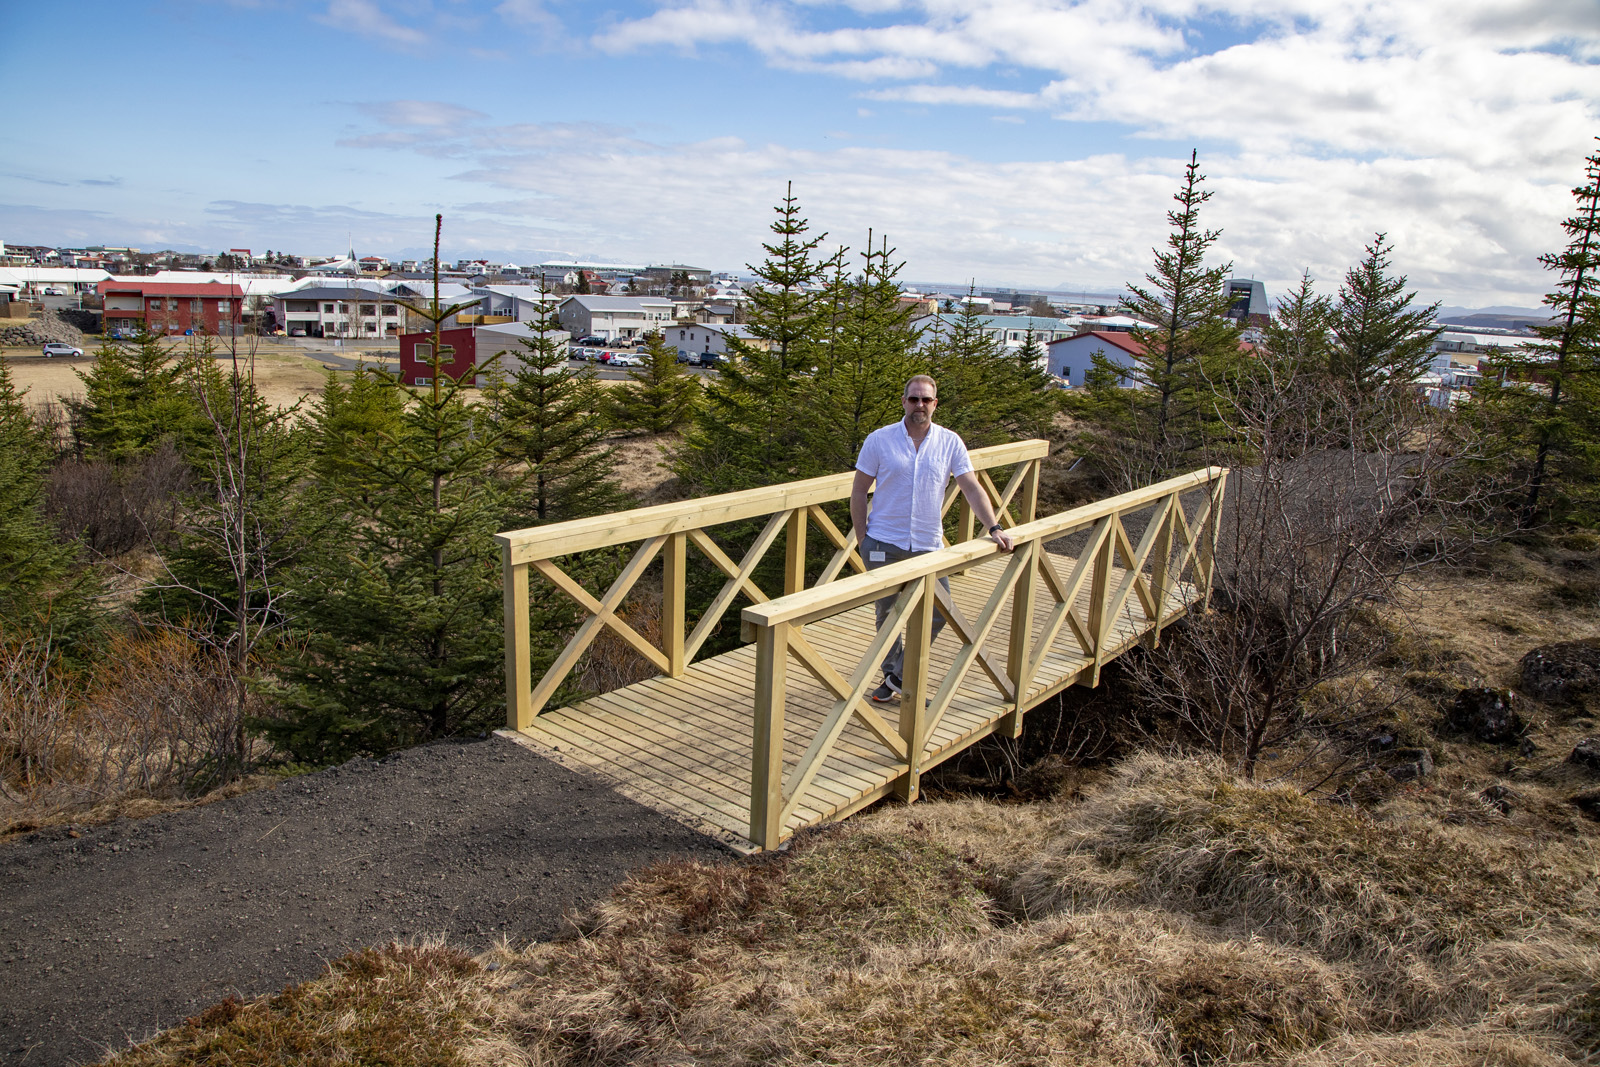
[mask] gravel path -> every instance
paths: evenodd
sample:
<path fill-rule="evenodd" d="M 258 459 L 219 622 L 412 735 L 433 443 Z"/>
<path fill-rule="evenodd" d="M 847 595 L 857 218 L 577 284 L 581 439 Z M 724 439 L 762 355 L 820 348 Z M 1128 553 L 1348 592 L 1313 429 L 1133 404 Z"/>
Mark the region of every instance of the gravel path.
<path fill-rule="evenodd" d="M 81 830 L 39 832 L 0 847 L 0 1064 L 80 1064 L 178 1022 L 230 994 L 253 997 L 317 975 L 325 961 L 369 944 L 435 933 L 474 951 L 503 936 L 519 941 L 552 936 L 566 911 L 599 899 L 630 870 L 667 857 L 726 858 L 729 854 L 711 841 L 509 741 L 493 738 L 478 743 L 419 747 L 378 762 L 358 761 L 236 798 L 171 814 Z"/>

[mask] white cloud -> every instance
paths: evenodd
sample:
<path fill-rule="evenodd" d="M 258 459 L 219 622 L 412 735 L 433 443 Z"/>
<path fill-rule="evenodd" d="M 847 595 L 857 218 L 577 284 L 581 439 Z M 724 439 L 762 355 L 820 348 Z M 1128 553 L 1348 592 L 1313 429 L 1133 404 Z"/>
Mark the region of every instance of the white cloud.
<path fill-rule="evenodd" d="M 373 0 L 330 0 L 327 10 L 320 20 L 331 26 L 403 47 L 419 47 L 427 43 L 428 37 L 419 30 L 402 24 L 385 11 Z"/>
<path fill-rule="evenodd" d="M 729 267 L 756 259 L 773 204 L 790 178 L 814 226 L 844 244 L 859 245 L 869 225 L 898 245 L 910 278 L 950 280 L 973 276 L 986 283 L 1052 286 L 1063 281 L 1086 290 L 1112 291 L 1149 270 L 1152 249 L 1165 241 L 1165 218 L 1185 160 L 1109 153 L 1076 160 L 995 163 L 952 152 L 852 146 L 823 151 L 721 138 L 690 144 L 655 143 L 618 128 L 566 123 L 403 131 L 415 139 L 399 147 L 467 162 L 454 181 L 501 194 L 464 200 L 453 208 L 457 229 L 493 231 L 492 221 L 540 235 L 541 243 L 634 260 L 689 259 Z M 1247 150 L 1201 156 L 1214 198 L 1204 210 L 1204 224 L 1224 231 L 1216 256 L 1281 293 L 1306 269 L 1331 290 L 1376 230 L 1387 231 L 1396 246 L 1396 265 L 1426 297 L 1456 304 L 1536 303 L 1546 284 L 1535 257 L 1560 241 L 1558 226 L 1577 167 L 1568 160 L 1560 183 L 1511 167 L 1493 183 L 1448 159 L 1328 158 Z"/>

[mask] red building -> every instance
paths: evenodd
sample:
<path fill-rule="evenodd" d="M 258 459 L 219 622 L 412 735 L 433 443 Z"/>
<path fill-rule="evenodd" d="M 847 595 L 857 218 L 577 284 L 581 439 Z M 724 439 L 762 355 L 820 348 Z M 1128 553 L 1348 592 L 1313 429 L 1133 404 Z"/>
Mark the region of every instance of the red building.
<path fill-rule="evenodd" d="M 112 336 L 136 332 L 142 324 L 154 334 L 236 334 L 242 322 L 244 293 L 240 286 L 213 282 L 191 284 L 146 282 L 135 278 L 107 280 L 97 287 L 104 303 L 105 331 Z"/>
<path fill-rule="evenodd" d="M 430 385 L 433 372 L 432 333 L 403 334 L 400 339 L 401 383 L 407 385 Z M 458 378 L 469 370 L 476 361 L 476 343 L 475 330 L 470 326 L 440 331 L 440 347 L 443 360 L 440 369 L 453 378 Z"/>

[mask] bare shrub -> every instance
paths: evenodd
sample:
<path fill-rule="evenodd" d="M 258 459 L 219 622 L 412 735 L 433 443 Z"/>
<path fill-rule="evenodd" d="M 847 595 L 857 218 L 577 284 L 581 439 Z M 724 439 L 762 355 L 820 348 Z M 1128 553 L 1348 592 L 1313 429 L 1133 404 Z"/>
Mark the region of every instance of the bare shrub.
<path fill-rule="evenodd" d="M 170 442 L 164 442 L 148 455 L 121 465 L 101 460 L 65 459 L 51 470 L 46 493 L 46 513 L 66 537 L 80 539 L 93 552 L 102 556 L 117 555 L 145 545 L 162 544 L 170 537 L 178 514 L 180 495 L 190 482 L 190 469 Z"/>
<path fill-rule="evenodd" d="M 1350 678 L 1375 662 L 1393 634 L 1374 624 L 1373 610 L 1391 601 L 1411 574 L 1447 556 L 1471 527 L 1463 520 L 1475 509 L 1475 492 L 1458 475 L 1466 448 L 1452 420 L 1399 388 L 1375 397 L 1341 392 L 1336 384 L 1285 361 L 1262 360 L 1247 379 L 1218 392 L 1217 409 L 1251 462 L 1234 467 L 1218 532 L 1211 612 L 1178 629 L 1157 652 L 1130 662 L 1144 698 L 1214 752 L 1233 758 L 1248 777 L 1267 750 L 1292 744 L 1304 746 L 1298 760 L 1317 760 L 1336 769 L 1356 752 L 1357 726 L 1386 710 L 1370 700 L 1339 701 L 1336 694 L 1357 691 L 1328 684 Z"/>
<path fill-rule="evenodd" d="M 225 654 L 172 629 L 113 637 L 89 680 L 75 682 L 55 673 L 48 645 L 25 641 L 0 648 L 0 770 L 8 811 L 2 812 L 7 829 L 19 829 L 111 801 L 135 797 L 189 801 L 243 778 L 268 754 L 245 733 L 244 720 L 267 710 Z"/>
<path fill-rule="evenodd" d="M 0 648 L 0 786 L 12 803 L 25 803 L 26 794 L 37 786 L 55 783 L 64 765 L 72 761 L 73 701 L 69 686 L 56 669 L 48 642 L 29 637 Z"/>
<path fill-rule="evenodd" d="M 659 674 L 657 667 L 641 655 L 625 640 L 608 627 L 601 630 L 588 650 L 578 675 L 578 684 L 584 691 L 592 693 L 608 693 Z M 660 647 L 662 631 L 662 604 L 659 596 L 637 591 L 618 614 L 621 619 L 656 647 Z"/>

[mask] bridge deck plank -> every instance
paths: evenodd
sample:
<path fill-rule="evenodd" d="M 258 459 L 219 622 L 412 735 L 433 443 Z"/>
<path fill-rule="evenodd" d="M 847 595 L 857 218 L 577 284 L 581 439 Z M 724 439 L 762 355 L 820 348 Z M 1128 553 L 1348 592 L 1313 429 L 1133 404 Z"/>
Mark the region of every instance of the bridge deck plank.
<path fill-rule="evenodd" d="M 597 773 L 624 794 L 748 852 L 755 647 L 748 645 L 691 665 L 681 678 L 656 677 L 566 707 L 546 710 L 516 739 L 561 761 Z M 785 827 L 785 833 L 844 816 L 887 794 L 900 772 L 891 752 L 857 719 L 852 719 Z M 991 680 L 976 663 L 965 676 L 927 744 L 925 768 L 955 754 L 992 731 L 1009 710 Z M 791 775 L 836 698 L 791 657 L 789 664 L 783 752 L 786 778 Z M 805 626 L 803 636 L 847 679 L 874 636 L 873 611 L 870 604 Z M 1063 625 L 1028 689 L 1023 708 L 1031 708 L 1070 684 L 1093 662 L 1082 653 L 1068 626 Z M 952 599 L 969 620 L 977 618 L 1005 562 L 998 556 L 952 578 Z M 1116 619 L 1106 644 L 1113 657 L 1127 651 L 1151 628 L 1135 601 Z M 936 688 L 960 648 L 949 629 L 933 645 L 929 674 Z M 996 661 L 1004 663 L 1011 618 L 1010 603 L 1003 607 L 985 644 Z M 1182 615 L 1193 587 L 1176 582 L 1163 614 L 1168 621 Z M 1055 601 L 1041 589 L 1033 616 L 1035 634 L 1042 630 Z M 1082 618 L 1091 592 L 1085 582 L 1073 606 Z M 1070 570 L 1071 558 L 1057 555 L 1058 570 Z M 891 704 L 882 714 L 893 724 L 899 711 Z"/>

